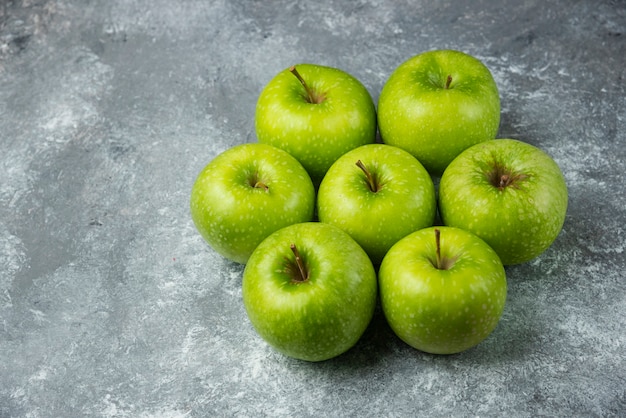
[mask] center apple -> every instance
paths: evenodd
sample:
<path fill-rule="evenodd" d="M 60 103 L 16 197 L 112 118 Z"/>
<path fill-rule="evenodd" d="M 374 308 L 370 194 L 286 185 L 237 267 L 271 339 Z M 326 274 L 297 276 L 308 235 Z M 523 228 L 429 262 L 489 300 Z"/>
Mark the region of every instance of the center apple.
<path fill-rule="evenodd" d="M 319 187 L 317 203 L 319 221 L 337 226 L 350 234 L 367 252 L 374 264 L 378 265 L 390 247 L 403 237 L 414 231 L 433 225 L 436 209 L 435 189 L 431 177 L 418 160 L 402 149 L 383 144 L 368 144 L 350 151 L 338 159 L 330 168 Z"/>

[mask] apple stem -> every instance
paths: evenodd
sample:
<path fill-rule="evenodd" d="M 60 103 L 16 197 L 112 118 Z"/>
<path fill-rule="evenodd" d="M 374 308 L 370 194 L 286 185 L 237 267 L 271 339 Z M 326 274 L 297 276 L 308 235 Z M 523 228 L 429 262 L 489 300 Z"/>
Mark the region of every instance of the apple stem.
<path fill-rule="evenodd" d="M 254 185 L 253 187 L 256 188 L 261 188 L 265 190 L 267 192 L 269 191 L 269 187 L 264 183 L 260 181 L 257 181 Z"/>
<path fill-rule="evenodd" d="M 263 190 L 267 192 L 269 191 L 269 187 L 260 179 L 258 178 L 260 177 L 258 172 L 257 171 L 254 175 L 249 178 L 248 183 L 251 187 L 256 188 L 265 189 Z"/>
<path fill-rule="evenodd" d="M 295 244 L 293 242 L 290 246 L 291 251 L 293 252 L 300 276 L 300 277 L 294 280 L 297 282 L 304 282 L 308 280 L 309 276 L 307 272 L 303 262 L 300 254 Z"/>
<path fill-rule="evenodd" d="M 500 178 L 500 181 L 498 187 L 501 191 L 502 190 L 510 184 L 510 180 L 511 180 L 510 176 L 507 174 L 502 174 Z"/>
<path fill-rule="evenodd" d="M 492 164 L 492 169 L 486 173 L 487 178 L 492 185 L 500 191 L 510 187 L 515 189 L 519 188 L 520 184 L 529 178 L 529 175 L 515 172 L 498 161 L 494 161 Z"/>
<path fill-rule="evenodd" d="M 434 260 L 431 259 L 431 262 L 436 269 L 443 270 L 448 270 L 452 268 L 455 264 L 459 256 L 449 257 L 442 257 L 441 252 L 441 240 L 440 236 L 441 234 L 439 228 L 434 229 L 435 234 L 436 248 L 436 259 Z"/>
<path fill-rule="evenodd" d="M 452 81 L 452 76 L 450 75 L 448 75 L 446 80 L 445 89 L 449 89 Z"/>
<path fill-rule="evenodd" d="M 288 69 L 300 82 L 304 88 L 307 94 L 307 98 L 308 102 L 314 104 L 318 104 L 322 102 L 324 98 L 323 95 L 317 96 L 314 92 L 308 85 L 300 74 L 296 69 L 295 64 Z"/>
<path fill-rule="evenodd" d="M 356 164 L 364 173 L 365 174 L 370 191 L 374 192 L 375 193 L 379 191 L 380 190 L 380 186 L 373 175 L 372 174 L 362 162 L 361 160 L 357 160 Z"/>
<path fill-rule="evenodd" d="M 440 230 L 436 227 L 434 231 L 435 232 L 436 250 L 436 268 L 438 269 L 442 269 L 441 249 L 440 240 Z"/>

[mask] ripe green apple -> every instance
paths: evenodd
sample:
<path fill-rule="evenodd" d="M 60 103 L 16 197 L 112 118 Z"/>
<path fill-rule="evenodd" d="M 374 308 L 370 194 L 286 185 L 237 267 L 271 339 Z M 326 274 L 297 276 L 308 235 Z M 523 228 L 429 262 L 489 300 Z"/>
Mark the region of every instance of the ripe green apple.
<path fill-rule="evenodd" d="M 222 256 L 239 263 L 245 263 L 258 244 L 274 231 L 291 224 L 309 221 L 313 219 L 315 205 L 315 192 L 311 179 L 298 161 L 286 152 L 266 144 L 252 143 L 238 145 L 227 150 L 215 157 L 199 174 L 192 188 L 190 203 L 192 219 L 196 227 L 205 240 Z"/>
<path fill-rule="evenodd" d="M 279 230 L 263 241 L 253 253 L 244 270 L 242 285 L 242 296 L 245 308 L 252 324 L 258 333 L 268 344 L 287 356 L 309 361 L 322 361 L 340 355 L 355 345 L 372 319 L 377 297 L 377 281 L 375 271 L 366 253 L 348 234 L 334 226 L 317 222 L 294 224 Z"/>
<path fill-rule="evenodd" d="M 378 103 L 378 125 L 383 142 L 407 150 L 418 159 L 431 174 L 440 176 L 448 164 L 463 150 L 476 143 L 495 138 L 500 124 L 500 101 L 497 86 L 488 68 L 479 60 L 460 51 L 448 50 L 437 50 L 416 55 L 397 67 L 383 86 Z"/>
<path fill-rule="evenodd" d="M 332 165 L 319 187 L 317 202 L 319 220 L 339 227 L 352 236 L 366 251 L 375 265 L 379 265 L 389 248 L 400 239 L 412 232 L 433 225 L 436 209 L 435 189 L 431 177 L 422 165 L 409 153 L 399 148 L 383 144 L 368 144 L 347 152 Z"/>
<path fill-rule="evenodd" d="M 435 354 L 451 354 L 461 352 L 478 344 L 490 335 L 499 321 L 505 305 L 507 289 L 507 283 L 504 268 L 496 253 L 482 240 L 469 232 L 457 228 L 441 226 L 422 229 L 407 236 L 393 246 L 383 260 L 379 273 L 380 297 L 384 315 L 392 329 L 400 339 L 418 350 Z"/>
<path fill-rule="evenodd" d="M 300 64 L 279 72 L 265 87 L 257 100 L 255 119 L 256 134 L 259 142 L 269 144 L 285 150 L 295 157 L 303 165 L 310 175 L 315 185 L 319 184 L 325 173 L 335 160 L 348 151 L 361 145 L 374 142 L 376 138 L 376 115 L 374 103 L 366 88 L 354 77 L 339 69 L 313 64 Z"/>
<path fill-rule="evenodd" d="M 478 144 L 466 150 L 451 163 L 442 176 L 439 187 L 439 207 L 443 224 L 465 229 L 479 236 L 496 251 L 505 265 L 522 263 L 537 257 L 551 245 L 558 235 L 564 223 L 568 201 L 567 187 L 561 169 L 550 156 L 535 146 L 514 139 L 497 139 Z"/>

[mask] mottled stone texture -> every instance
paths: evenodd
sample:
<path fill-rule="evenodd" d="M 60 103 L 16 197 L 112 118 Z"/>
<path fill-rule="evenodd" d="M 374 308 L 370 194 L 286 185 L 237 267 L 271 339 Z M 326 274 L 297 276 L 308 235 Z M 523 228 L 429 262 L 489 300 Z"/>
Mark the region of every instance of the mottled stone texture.
<path fill-rule="evenodd" d="M 0 414 L 4 417 L 417 416 L 622 416 L 626 415 L 626 280 L 624 275 L 626 134 L 626 4 L 621 0 L 337 1 L 4 0 L 0 5 Z M 277 354 L 258 339 L 245 315 L 241 299 L 242 266 L 225 261 L 204 243 L 190 221 L 188 202 L 192 183 L 202 167 L 218 153 L 235 144 L 254 141 L 254 108 L 259 92 L 274 74 L 294 63 L 311 62 L 339 67 L 361 79 L 376 101 L 385 80 L 397 65 L 420 51 L 454 47 L 478 57 L 491 69 L 500 89 L 503 109 L 500 136 L 525 140 L 549 152 L 562 168 L 570 189 L 570 206 L 562 234 L 547 252 L 531 263 L 507 268 L 509 294 L 503 318 L 493 334 L 476 348 L 455 356 L 427 356 L 408 347 L 394 336 L 379 313 L 357 347 L 339 358 L 319 364 L 302 363 Z"/>

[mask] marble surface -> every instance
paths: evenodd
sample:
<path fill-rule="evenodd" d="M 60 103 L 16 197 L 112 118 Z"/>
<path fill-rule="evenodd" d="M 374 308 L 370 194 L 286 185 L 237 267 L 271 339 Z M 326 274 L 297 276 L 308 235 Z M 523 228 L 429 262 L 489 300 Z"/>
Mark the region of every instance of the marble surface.
<path fill-rule="evenodd" d="M 389 416 L 626 416 L 625 182 L 626 156 L 626 2 L 618 0 L 349 1 L 107 0 L 14 0 L 0 3 L 0 417 Z M 518 138 L 545 149 L 563 169 L 569 188 L 570 204 L 563 231 L 549 251 L 530 263 L 507 268 L 509 291 L 504 316 L 493 334 L 479 346 L 456 356 L 432 356 L 415 351 L 395 338 L 379 312 L 357 346 L 339 358 L 314 365 L 279 356 L 256 336 L 243 309 L 240 289 L 243 266 L 223 260 L 204 243 L 190 221 L 188 199 L 195 176 L 216 154 L 235 144 L 254 141 L 254 106 L 261 89 L 279 70 L 303 61 L 339 67 L 359 78 L 377 101 L 383 83 L 397 65 L 420 51 L 457 48 L 480 58 L 494 74 L 502 99 L 501 137 Z"/>

